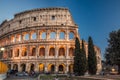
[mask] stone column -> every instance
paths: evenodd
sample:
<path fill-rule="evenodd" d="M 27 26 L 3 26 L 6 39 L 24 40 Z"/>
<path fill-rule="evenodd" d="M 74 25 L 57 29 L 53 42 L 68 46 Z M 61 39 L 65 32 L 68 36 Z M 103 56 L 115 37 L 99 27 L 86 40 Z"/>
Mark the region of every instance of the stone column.
<path fill-rule="evenodd" d="M 36 60 L 39 56 L 39 45 L 37 45 L 36 48 Z"/>
<path fill-rule="evenodd" d="M 46 45 L 45 48 L 45 58 L 48 58 L 49 50 L 48 45 Z"/>
<path fill-rule="evenodd" d="M 66 64 L 66 72 L 64 73 L 68 73 L 69 71 L 69 66 L 70 65 Z"/>
<path fill-rule="evenodd" d="M 19 64 L 18 62 L 18 72 L 21 72 L 22 71 L 21 66 L 20 62 Z"/>
<path fill-rule="evenodd" d="M 58 65 L 56 63 L 55 68 L 55 72 L 58 73 Z"/>
<path fill-rule="evenodd" d="M 15 54 L 14 50 L 15 51 L 13 47 L 12 48 L 13 52 L 12 50 L 12 58 L 16 57 L 15 56 L 14 52 Z"/>
<path fill-rule="evenodd" d="M 69 32 L 67 28 L 66 32 L 65 36 L 66 34 L 66 39 L 68 42 L 69 38 Z"/>
<path fill-rule="evenodd" d="M 29 59 L 30 47 L 28 44 L 27 49 L 27 58 Z"/>
<path fill-rule="evenodd" d="M 58 58 L 58 48 L 56 44 L 55 49 L 55 58 Z"/>
<path fill-rule="evenodd" d="M 47 65 L 47 63 L 45 63 L 45 72 L 48 72 Z"/>
<path fill-rule="evenodd" d="M 66 58 L 69 58 L 69 54 L 68 56 L 69 52 L 69 48 L 67 44 L 66 46 Z"/>
<path fill-rule="evenodd" d="M 35 72 L 39 72 L 39 67 L 37 61 L 36 61 L 34 65 L 35 67 L 34 71 L 35 69 Z"/>
<path fill-rule="evenodd" d="M 60 39 L 59 38 L 59 33 L 57 29 L 56 31 L 56 40 Z"/>
<path fill-rule="evenodd" d="M 35 39 L 39 40 L 40 39 L 39 30 L 37 30 L 37 34 L 36 32 L 37 38 Z"/>
<path fill-rule="evenodd" d="M 28 72 L 30 72 L 30 64 L 28 63 L 26 63 L 26 69 L 24 69 Z"/>

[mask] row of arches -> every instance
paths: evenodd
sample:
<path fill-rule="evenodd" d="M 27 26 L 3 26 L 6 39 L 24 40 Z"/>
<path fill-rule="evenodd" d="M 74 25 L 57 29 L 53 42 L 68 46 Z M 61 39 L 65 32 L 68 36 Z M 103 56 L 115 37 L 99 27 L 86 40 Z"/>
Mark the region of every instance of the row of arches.
<path fill-rule="evenodd" d="M 45 72 L 55 73 L 56 71 L 60 73 L 65 73 L 66 70 L 67 69 L 67 66 L 65 66 L 65 64 L 60 64 L 57 66 L 55 64 L 48 64 L 46 68 L 47 68 L 47 70 L 45 70 L 45 65 L 43 63 L 40 63 L 39 65 L 37 65 L 38 66 L 38 72 L 43 73 Z M 37 68 L 35 64 L 31 64 L 29 65 L 29 69 L 27 70 L 26 66 L 27 67 L 25 63 L 21 64 L 19 68 L 18 64 L 13 64 L 13 68 L 11 67 L 11 64 L 8 65 L 8 67 L 10 69 L 16 70 L 17 71 L 20 70 L 20 71 L 28 71 L 29 73 L 30 71 L 35 71 L 35 68 Z M 73 73 L 73 64 L 68 65 L 68 69 L 70 70 L 68 72 Z M 20 68 L 20 69 L 19 69 Z M 28 70 L 29 70 L 29 71 Z"/>
<path fill-rule="evenodd" d="M 37 48 L 35 47 L 30 48 L 29 54 L 27 49 L 25 46 L 24 49 L 23 47 L 21 51 L 19 48 L 18 48 L 14 50 L 14 53 L 13 50 L 11 49 L 8 56 L 11 57 L 13 57 L 13 52 L 14 54 L 14 57 L 19 57 L 20 56 L 20 52 L 21 52 L 21 56 L 28 56 L 26 55 L 32 56 L 36 56 L 37 52 Z M 42 48 L 39 48 L 38 54 L 39 52 L 38 56 L 42 57 L 46 56 L 46 53 L 45 47 L 40 47 Z M 58 49 L 58 57 L 59 56 L 66 56 L 65 53 L 66 55 L 66 51 L 65 48 L 62 47 Z M 56 48 L 52 47 L 48 49 L 50 50 L 46 51 L 49 52 L 48 55 L 49 56 L 55 56 L 57 53 L 56 54 L 55 49 Z M 68 49 L 70 50 L 69 51 L 68 56 L 73 57 L 74 55 L 74 48 L 72 47 Z"/>

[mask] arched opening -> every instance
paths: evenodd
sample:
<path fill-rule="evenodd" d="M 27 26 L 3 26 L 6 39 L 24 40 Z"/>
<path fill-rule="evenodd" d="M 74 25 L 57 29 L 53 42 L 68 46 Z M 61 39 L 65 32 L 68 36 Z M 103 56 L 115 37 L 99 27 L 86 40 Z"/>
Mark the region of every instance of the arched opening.
<path fill-rule="evenodd" d="M 51 72 L 53 73 L 55 70 L 55 66 L 53 65 L 51 65 Z"/>
<path fill-rule="evenodd" d="M 33 40 L 37 38 L 36 33 L 35 32 L 31 34 L 31 39 L 33 39 Z"/>
<path fill-rule="evenodd" d="M 75 33 L 71 32 L 69 34 L 69 39 L 74 39 L 74 34 Z"/>
<path fill-rule="evenodd" d="M 11 70 L 11 64 L 8 64 L 8 70 Z"/>
<path fill-rule="evenodd" d="M 27 56 L 27 49 L 26 48 L 22 48 L 22 56 Z"/>
<path fill-rule="evenodd" d="M 72 57 L 74 56 L 74 48 L 69 48 L 69 56 Z"/>
<path fill-rule="evenodd" d="M 53 64 L 49 64 L 48 66 L 48 70 L 50 73 L 54 73 L 55 71 L 55 66 Z"/>
<path fill-rule="evenodd" d="M 18 57 L 19 55 L 19 49 L 17 49 L 15 53 L 15 57 Z"/>
<path fill-rule="evenodd" d="M 60 64 L 62 65 L 59 65 L 58 69 L 59 71 L 59 73 L 64 73 L 64 64 Z"/>
<path fill-rule="evenodd" d="M 56 39 L 56 33 L 55 32 L 51 32 L 50 35 L 50 39 Z"/>
<path fill-rule="evenodd" d="M 31 56 L 35 56 L 36 52 L 36 48 L 32 48 L 32 52 Z"/>
<path fill-rule="evenodd" d="M 16 36 L 16 41 L 21 41 L 21 35 L 19 34 L 17 35 Z"/>
<path fill-rule="evenodd" d="M 69 67 L 69 73 L 73 73 L 73 64 L 70 64 Z"/>
<path fill-rule="evenodd" d="M 65 56 L 65 49 L 64 48 L 60 48 L 59 51 L 59 56 Z"/>
<path fill-rule="evenodd" d="M 46 39 L 46 32 L 43 32 L 41 35 L 41 39 Z"/>
<path fill-rule="evenodd" d="M 55 56 L 55 48 L 50 48 L 49 52 L 49 56 Z"/>
<path fill-rule="evenodd" d="M 13 65 L 13 70 L 19 71 L 18 70 L 18 65 L 16 64 Z"/>
<path fill-rule="evenodd" d="M 13 55 L 11 54 L 13 54 L 13 50 L 11 48 L 9 55 L 9 56 L 11 59 Z"/>
<path fill-rule="evenodd" d="M 24 40 L 29 40 L 29 34 L 27 33 L 25 34 L 24 35 Z"/>
<path fill-rule="evenodd" d="M 40 57 L 45 56 L 45 48 L 43 47 L 41 48 L 40 48 L 39 52 L 39 56 L 42 56 Z"/>
<path fill-rule="evenodd" d="M 30 70 L 30 71 L 34 71 L 34 67 L 35 68 L 33 63 L 32 65 L 31 63 Z"/>
<path fill-rule="evenodd" d="M 44 64 L 40 63 L 42 64 L 39 64 L 39 72 L 42 73 L 44 72 Z"/>
<path fill-rule="evenodd" d="M 59 37 L 59 39 L 65 39 L 65 33 L 64 32 L 60 32 Z"/>
<path fill-rule="evenodd" d="M 25 64 L 21 64 L 21 70 L 22 72 L 26 71 L 26 65 Z"/>

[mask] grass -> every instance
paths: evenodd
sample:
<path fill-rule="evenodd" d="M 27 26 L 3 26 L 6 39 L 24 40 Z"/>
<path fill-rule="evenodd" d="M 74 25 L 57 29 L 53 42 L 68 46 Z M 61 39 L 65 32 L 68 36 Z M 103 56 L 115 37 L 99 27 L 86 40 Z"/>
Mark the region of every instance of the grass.
<path fill-rule="evenodd" d="M 67 75 L 40 75 L 38 79 L 41 80 L 54 80 L 56 77 L 60 80 L 102 80 L 100 79 L 94 79 L 88 78 L 76 77 L 67 77 Z"/>

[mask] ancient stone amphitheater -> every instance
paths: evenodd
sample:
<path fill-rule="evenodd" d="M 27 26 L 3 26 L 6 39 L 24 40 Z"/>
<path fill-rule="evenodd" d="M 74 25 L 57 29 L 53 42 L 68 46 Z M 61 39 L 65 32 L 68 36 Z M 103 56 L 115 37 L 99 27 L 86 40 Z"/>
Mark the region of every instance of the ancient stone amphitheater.
<path fill-rule="evenodd" d="M 37 9 L 29 10 L 15 14 L 13 19 L 9 20 L 10 21 L 7 20 L 3 21 L 0 26 L 0 45 L 1 49 L 3 47 L 6 49 L 3 51 L 3 55 L 1 55 L 1 60 L 7 64 L 10 70 L 11 69 L 20 71 L 24 71 L 31 72 L 29 71 L 41 72 L 62 73 L 68 73 L 68 72 L 72 73 L 73 71 L 73 62 L 75 43 L 75 37 L 79 37 L 80 42 L 81 40 L 78 31 L 78 27 L 74 22 L 71 15 L 69 10 L 66 8 L 43 8 L 41 9 Z M 95 50 L 97 54 L 97 61 L 98 73 L 101 69 L 101 62 L 100 49 L 96 46 L 95 45 Z M 88 53 L 87 46 L 88 46 L 86 41 L 85 44 L 86 54 Z"/>

